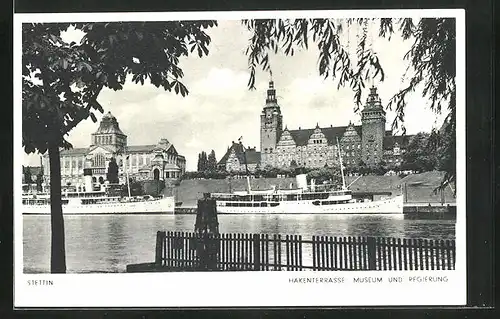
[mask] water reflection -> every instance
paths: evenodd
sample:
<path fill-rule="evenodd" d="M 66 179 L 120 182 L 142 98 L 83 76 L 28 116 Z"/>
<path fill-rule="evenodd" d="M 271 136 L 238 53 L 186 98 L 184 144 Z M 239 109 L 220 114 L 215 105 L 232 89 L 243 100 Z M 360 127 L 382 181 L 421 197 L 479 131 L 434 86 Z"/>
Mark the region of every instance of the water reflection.
<path fill-rule="evenodd" d="M 194 231 L 195 215 L 110 215 L 108 216 L 65 216 L 67 267 L 69 273 L 96 272 L 124 272 L 127 264 L 154 261 L 155 238 L 157 230 Z M 323 236 L 381 236 L 407 238 L 455 239 L 455 220 L 408 220 L 401 216 L 379 215 L 222 215 L 219 218 L 219 228 L 221 233 L 255 233 L 301 235 L 306 239 L 314 235 Z M 50 267 L 50 216 L 23 216 L 23 239 L 24 271 L 31 273 L 49 272 Z"/>

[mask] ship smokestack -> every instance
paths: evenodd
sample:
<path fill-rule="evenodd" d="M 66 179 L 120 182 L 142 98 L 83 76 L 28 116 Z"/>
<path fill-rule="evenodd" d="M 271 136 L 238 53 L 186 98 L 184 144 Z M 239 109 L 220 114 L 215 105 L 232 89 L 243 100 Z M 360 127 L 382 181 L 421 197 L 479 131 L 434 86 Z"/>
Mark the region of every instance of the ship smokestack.
<path fill-rule="evenodd" d="M 84 168 L 84 175 L 85 191 L 88 192 L 93 191 L 92 176 L 92 171 L 90 168 L 86 168 L 85 170 Z"/>
<path fill-rule="evenodd" d="M 297 184 L 297 188 L 304 190 L 307 190 L 307 175 L 305 174 L 297 174 L 296 177 Z"/>

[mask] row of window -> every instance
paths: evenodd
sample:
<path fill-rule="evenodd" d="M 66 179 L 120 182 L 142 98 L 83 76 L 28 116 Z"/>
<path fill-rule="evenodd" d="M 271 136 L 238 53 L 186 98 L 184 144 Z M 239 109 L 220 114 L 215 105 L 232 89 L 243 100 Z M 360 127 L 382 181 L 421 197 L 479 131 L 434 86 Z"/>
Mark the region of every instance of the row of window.
<path fill-rule="evenodd" d="M 64 157 L 61 159 L 62 163 L 62 167 L 66 170 L 70 168 L 75 169 L 75 168 L 82 169 L 84 165 L 84 158 L 78 158 Z M 128 167 L 137 166 L 150 165 L 151 161 L 151 157 L 145 157 L 141 156 L 137 157 L 132 155 L 128 162 Z M 97 153 L 92 160 L 92 165 L 95 167 L 102 167 L 106 166 L 106 159 L 104 155 L 105 154 Z M 168 156 L 167 162 L 172 163 L 174 158 L 173 156 Z M 119 164 L 123 166 L 123 162 L 124 161 L 120 160 Z"/>
<path fill-rule="evenodd" d="M 360 149 L 361 147 L 361 145 L 359 144 L 355 145 L 345 145 L 344 149 L 345 148 L 346 150 L 353 149 L 357 149 L 355 148 Z"/>
<path fill-rule="evenodd" d="M 80 158 L 63 157 L 62 159 L 61 157 L 62 167 L 64 168 L 68 168 L 70 167 L 74 168 L 78 167 L 79 168 L 83 168 L 84 157 Z M 70 165 L 71 163 L 71 166 Z"/>

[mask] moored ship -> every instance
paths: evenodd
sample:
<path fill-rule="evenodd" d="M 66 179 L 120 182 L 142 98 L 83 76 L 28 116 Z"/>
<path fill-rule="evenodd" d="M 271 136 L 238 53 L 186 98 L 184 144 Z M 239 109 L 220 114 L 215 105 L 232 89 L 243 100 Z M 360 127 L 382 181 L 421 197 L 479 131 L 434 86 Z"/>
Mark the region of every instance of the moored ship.
<path fill-rule="evenodd" d="M 94 191 L 92 192 L 70 192 L 64 193 L 61 200 L 62 204 L 63 214 L 67 215 L 108 214 L 173 214 L 175 203 L 173 196 L 169 196 L 157 198 L 148 195 L 131 197 L 110 196 L 104 191 Z M 22 209 L 24 215 L 28 215 L 33 214 L 37 215 L 50 214 L 50 196 L 47 194 L 24 194 L 22 200 Z"/>
<path fill-rule="evenodd" d="M 90 176 L 86 176 L 86 189 L 91 191 L 63 191 L 61 195 L 61 203 L 63 214 L 68 215 L 120 214 L 174 214 L 175 202 L 174 196 L 163 196 L 153 197 L 149 195 L 131 196 L 130 186 L 127 181 L 128 196 L 122 196 L 120 191 L 121 185 L 113 185 L 118 187 L 118 192 L 109 185 L 101 185 L 99 190 L 94 189 Z M 50 214 L 51 210 L 50 205 L 50 194 L 29 191 L 22 194 L 22 213 L 25 215 L 37 215 Z"/>
<path fill-rule="evenodd" d="M 403 214 L 403 194 L 391 197 L 382 197 L 376 200 L 365 198 L 354 198 L 351 190 L 346 187 L 341 155 L 339 146 L 339 154 L 342 179 L 342 189 L 335 189 L 335 185 L 314 185 L 314 179 L 311 180 L 311 185 L 307 185 L 307 175 L 301 174 L 296 176 L 297 184 L 297 189 L 278 190 L 274 189 L 259 191 L 251 191 L 250 180 L 247 175 L 248 187 L 247 191 L 228 193 L 213 193 L 209 195 L 216 200 L 217 212 L 223 214 Z"/>
<path fill-rule="evenodd" d="M 223 193 L 215 193 L 211 194 L 212 198 L 216 199 L 217 212 L 223 214 L 403 214 L 403 196 L 401 195 L 374 200 L 357 198 L 353 198 L 351 191 L 347 189 L 335 190 L 327 190 L 327 185 L 322 186 L 326 189 L 321 190 L 317 190 L 313 187 L 284 190 L 250 191 L 245 192 Z M 305 175 L 298 175 L 297 179 L 305 179 Z"/>

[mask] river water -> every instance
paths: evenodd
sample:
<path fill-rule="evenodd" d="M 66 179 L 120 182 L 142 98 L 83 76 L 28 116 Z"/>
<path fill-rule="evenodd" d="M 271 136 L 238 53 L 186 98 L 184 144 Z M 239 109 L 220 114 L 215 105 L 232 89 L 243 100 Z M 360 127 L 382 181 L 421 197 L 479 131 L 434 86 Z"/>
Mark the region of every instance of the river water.
<path fill-rule="evenodd" d="M 157 230 L 193 232 L 196 215 L 86 215 L 76 216 L 65 216 L 66 252 L 67 273 L 109 272 L 125 272 L 127 264 L 149 262 L 154 262 L 155 240 Z M 306 239 L 314 235 L 325 236 L 362 236 L 437 239 L 455 239 L 455 219 L 406 219 L 402 216 L 380 215 L 219 215 L 219 229 L 221 233 L 260 233 L 290 235 L 301 235 Z M 50 269 L 50 216 L 23 216 L 23 265 L 25 273 L 47 273 Z"/>

